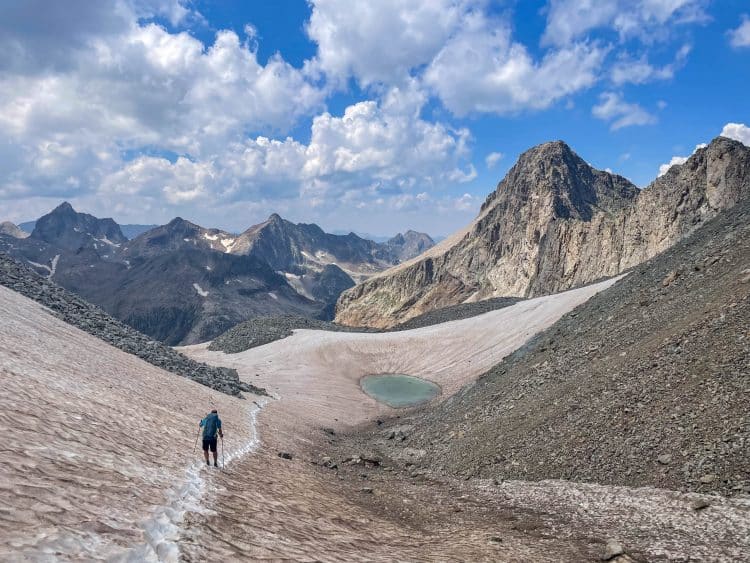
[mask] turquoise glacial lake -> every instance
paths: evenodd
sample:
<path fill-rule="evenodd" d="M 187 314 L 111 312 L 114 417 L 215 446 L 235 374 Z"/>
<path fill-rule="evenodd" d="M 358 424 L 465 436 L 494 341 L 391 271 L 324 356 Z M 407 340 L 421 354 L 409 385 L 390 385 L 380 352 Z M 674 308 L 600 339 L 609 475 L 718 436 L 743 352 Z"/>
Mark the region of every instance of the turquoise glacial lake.
<path fill-rule="evenodd" d="M 393 408 L 400 408 L 418 405 L 429 401 L 441 393 L 440 387 L 432 382 L 413 376 L 397 374 L 367 375 L 359 381 L 364 392 L 378 401 L 384 403 Z"/>

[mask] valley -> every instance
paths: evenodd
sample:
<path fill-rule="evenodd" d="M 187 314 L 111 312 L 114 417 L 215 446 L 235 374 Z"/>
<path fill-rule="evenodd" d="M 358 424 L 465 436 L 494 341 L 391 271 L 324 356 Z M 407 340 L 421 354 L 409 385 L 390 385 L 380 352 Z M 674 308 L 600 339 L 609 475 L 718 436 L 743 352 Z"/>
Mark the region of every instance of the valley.
<path fill-rule="evenodd" d="M 722 151 L 720 172 L 708 167 L 710 195 L 698 181 L 696 205 L 682 205 L 652 251 L 620 245 L 632 261 L 601 270 L 587 253 L 567 256 L 570 277 L 554 273 L 560 254 L 542 252 L 524 292 L 475 289 L 466 299 L 459 283 L 430 305 L 390 317 L 389 328 L 353 327 L 312 318 L 332 292 L 318 302 L 303 295 L 317 275 L 363 275 L 352 290 L 368 296 L 373 284 L 455 252 L 455 244 L 470 244 L 491 216 L 489 204 L 471 226 L 391 270 L 379 271 L 395 254 L 359 237 L 328 235 L 314 226 L 289 224 L 277 216 L 239 236 L 178 219 L 127 240 L 114 223 L 79 214 L 65 204 L 38 222 L 30 237 L 5 226 L 0 264 L 0 364 L 4 385 L 0 398 L 0 424 L 6 433 L 20 420 L 18 462 L 1 466 L 5 505 L 0 522 L 0 557 L 11 562 L 46 558 L 175 561 L 287 559 L 347 560 L 558 561 L 740 560 L 750 547 L 750 475 L 748 407 L 750 263 L 750 189 L 746 147 L 719 138 L 704 151 Z M 197 422 L 209 408 L 218 408 L 225 426 L 220 468 L 206 467 L 195 452 Z M 601 174 L 593 183 L 597 200 L 618 208 L 595 220 L 616 222 L 641 195 Z M 579 211 L 557 217 L 549 228 L 561 233 L 597 215 L 553 172 L 554 196 Z M 672 169 L 659 184 L 663 200 L 672 188 L 691 200 L 680 179 L 709 164 L 704 152 Z M 174 295 L 203 301 L 194 319 L 186 315 Z M 369 376 L 395 375 L 400 386 L 378 391 Z M 422 279 L 425 295 L 444 289 L 443 274 Z M 217 324 L 213 316 L 225 318 L 228 331 L 212 340 Z M 595 239 L 608 250 L 615 231 Z M 105 279 L 133 292 L 111 291 Z M 408 387 L 418 395 L 410 400 L 398 390 Z M 545 273 L 557 282 L 539 287 Z"/>

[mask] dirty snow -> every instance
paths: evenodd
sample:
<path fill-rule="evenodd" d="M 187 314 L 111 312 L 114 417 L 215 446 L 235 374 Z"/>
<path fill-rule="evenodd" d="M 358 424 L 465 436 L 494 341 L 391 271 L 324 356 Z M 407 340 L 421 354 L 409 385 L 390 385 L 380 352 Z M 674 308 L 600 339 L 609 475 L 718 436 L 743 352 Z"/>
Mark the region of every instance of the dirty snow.
<path fill-rule="evenodd" d="M 58 253 L 51 261 L 50 266 L 32 261 L 31 260 L 27 260 L 30 264 L 36 267 L 47 270 L 48 274 L 46 279 L 51 279 L 55 275 L 60 256 Z"/>
<path fill-rule="evenodd" d="M 206 240 L 212 241 L 216 241 L 218 239 L 218 235 L 212 235 L 208 233 L 204 233 L 203 236 Z"/>
<path fill-rule="evenodd" d="M 13 438 L 0 469 L 0 561 L 39 561 L 116 559 L 177 561 L 176 543 L 186 511 L 195 510 L 202 495 L 215 489 L 215 474 L 198 463 L 201 452 L 193 453 L 200 418 L 211 408 L 218 408 L 226 429 L 225 460 L 235 460 L 258 444 L 252 424 L 255 408 L 252 401 L 233 398 L 152 366 L 61 321 L 44 307 L 0 286 L 0 308 L 3 312 L 0 335 L 0 435 Z"/>
<path fill-rule="evenodd" d="M 230 252 L 236 241 L 236 239 L 232 238 L 226 238 L 228 239 L 223 239 L 222 238 L 221 243 L 225 248 L 225 252 L 228 253 Z"/>
<path fill-rule="evenodd" d="M 289 285 L 299 294 L 309 299 L 314 300 L 314 298 L 311 293 L 308 289 L 304 284 L 304 280 L 303 276 L 296 275 L 292 273 L 286 272 L 282 272 L 286 279 Z"/>
<path fill-rule="evenodd" d="M 200 296 L 205 297 L 209 296 L 209 292 L 202 289 L 202 287 L 197 283 L 193 283 L 194 288 Z"/>

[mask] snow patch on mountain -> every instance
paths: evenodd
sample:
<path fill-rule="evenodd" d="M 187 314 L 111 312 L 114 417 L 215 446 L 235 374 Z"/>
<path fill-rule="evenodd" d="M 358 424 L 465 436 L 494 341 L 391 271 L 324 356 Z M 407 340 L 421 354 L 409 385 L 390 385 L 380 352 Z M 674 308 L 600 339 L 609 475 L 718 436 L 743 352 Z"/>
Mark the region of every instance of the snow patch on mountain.
<path fill-rule="evenodd" d="M 192 284 L 194 288 L 200 296 L 205 297 L 209 295 L 208 291 L 202 289 L 202 288 L 199 284 L 195 283 Z"/>

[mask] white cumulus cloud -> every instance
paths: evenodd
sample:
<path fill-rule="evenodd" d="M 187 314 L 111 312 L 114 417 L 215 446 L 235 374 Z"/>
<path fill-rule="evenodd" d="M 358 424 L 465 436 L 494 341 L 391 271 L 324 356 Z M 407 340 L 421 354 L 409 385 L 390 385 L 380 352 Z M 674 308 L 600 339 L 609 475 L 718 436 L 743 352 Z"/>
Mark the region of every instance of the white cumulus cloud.
<path fill-rule="evenodd" d="M 477 12 L 467 19 L 465 26 L 448 41 L 425 71 L 424 80 L 436 93 L 450 111 L 459 116 L 475 112 L 506 114 L 528 109 L 544 109 L 559 99 L 592 86 L 597 80 L 600 67 L 606 54 L 606 49 L 592 43 L 581 43 L 559 50 L 551 50 L 540 60 L 534 60 L 525 47 L 512 39 L 510 28 L 489 20 Z"/>
<path fill-rule="evenodd" d="M 720 134 L 722 136 L 739 141 L 747 146 L 750 146 L 750 127 L 749 127 L 742 123 L 728 123 L 723 128 Z"/>
<path fill-rule="evenodd" d="M 676 71 L 685 64 L 687 57 L 691 50 L 690 45 L 684 45 L 677 52 L 673 62 L 660 67 L 650 64 L 644 55 L 638 59 L 632 59 L 628 57 L 623 57 L 616 61 L 612 67 L 611 76 L 613 83 L 619 86 L 626 83 L 641 84 L 658 80 L 667 80 L 673 78 Z"/>
<path fill-rule="evenodd" d="M 363 86 L 377 82 L 400 83 L 409 77 L 410 71 L 414 68 L 430 62 L 462 20 L 469 6 L 470 2 L 455 0 L 379 0 L 375 2 L 352 2 L 348 0 L 311 0 L 312 12 L 307 28 L 308 36 L 319 45 L 315 64 L 331 77 L 341 80 L 353 75 Z"/>
<path fill-rule="evenodd" d="M 547 15 L 547 25 L 542 38 L 543 45 L 553 45 L 562 46 L 584 36 L 592 30 L 606 28 L 616 32 L 622 41 L 635 36 L 649 43 L 665 34 L 671 25 L 706 21 L 705 0 L 550 0 Z"/>
<path fill-rule="evenodd" d="M 743 15 L 740 25 L 735 29 L 729 31 L 730 44 L 735 48 L 750 47 L 750 17 L 747 15 Z"/>
<path fill-rule="evenodd" d="M 600 103 L 592 108 L 592 114 L 596 117 L 603 120 L 611 122 L 610 129 L 617 130 L 621 128 L 631 126 L 652 124 L 656 122 L 656 117 L 648 112 L 638 104 L 626 102 L 620 94 L 612 92 L 605 92 L 600 97 Z"/>
<path fill-rule="evenodd" d="M 489 169 L 493 168 L 498 162 L 504 158 L 504 154 L 501 152 L 490 152 L 485 158 L 486 167 Z"/>

